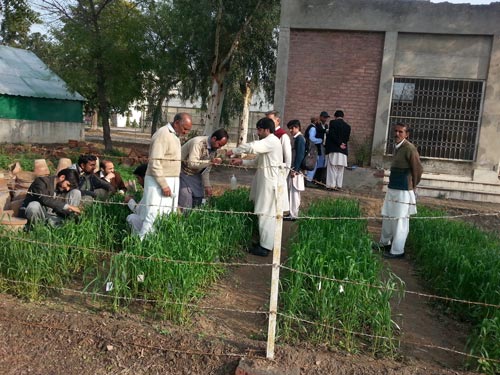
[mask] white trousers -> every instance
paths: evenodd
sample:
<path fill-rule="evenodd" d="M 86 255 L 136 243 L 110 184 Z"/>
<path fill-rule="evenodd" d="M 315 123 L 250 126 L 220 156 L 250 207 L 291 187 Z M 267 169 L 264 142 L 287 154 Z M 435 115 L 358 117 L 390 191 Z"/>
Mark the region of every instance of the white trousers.
<path fill-rule="evenodd" d="M 276 221 L 276 217 L 272 216 L 263 215 L 258 217 L 259 232 L 260 240 L 260 245 L 268 250 L 273 250 L 274 246 L 275 235 Z"/>
<path fill-rule="evenodd" d="M 144 192 L 142 202 L 144 206 L 141 210 L 141 219 L 143 220 L 143 224 L 139 233 L 141 240 L 145 237 L 145 235 L 153 230 L 153 225 L 156 219 L 160 215 L 169 214 L 177 211 L 179 190 L 179 177 L 164 177 L 173 194 L 169 197 L 164 196 L 160 186 L 152 176 L 145 176 Z"/>
<path fill-rule="evenodd" d="M 395 255 L 402 254 L 404 253 L 405 244 L 409 231 L 409 217 L 389 218 L 387 217 L 383 219 L 381 235 L 380 242 L 383 245 L 391 245 L 391 253 Z"/>
<path fill-rule="evenodd" d="M 327 173 L 326 184 L 328 188 L 336 188 L 334 187 L 342 188 L 344 171 L 345 167 L 340 165 L 333 165 L 329 163 L 327 165 Z"/>
<path fill-rule="evenodd" d="M 143 221 L 140 216 L 140 215 L 133 213 L 134 214 L 129 214 L 126 219 L 127 223 L 129 224 L 131 228 L 132 234 L 140 234 L 143 225 Z"/>
<path fill-rule="evenodd" d="M 299 209 L 301 202 L 301 191 L 304 191 L 304 175 L 297 175 L 297 176 L 288 178 L 289 196 L 290 207 L 289 212 L 290 212 L 290 216 L 296 218 L 299 214 Z"/>

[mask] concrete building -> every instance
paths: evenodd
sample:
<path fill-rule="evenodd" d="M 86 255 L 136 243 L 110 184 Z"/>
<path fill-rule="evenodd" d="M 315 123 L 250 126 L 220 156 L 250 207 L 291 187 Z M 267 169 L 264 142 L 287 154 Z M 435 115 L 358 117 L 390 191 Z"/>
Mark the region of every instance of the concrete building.
<path fill-rule="evenodd" d="M 343 109 L 352 128 L 350 162 L 355 163 L 369 154 L 371 166 L 385 168 L 390 165 L 392 146 L 391 126 L 399 121 L 409 124 L 412 129 L 410 140 L 418 146 L 426 172 L 420 190 L 421 195 L 500 202 L 499 164 L 500 160 L 500 3 L 485 5 L 458 4 L 392 0 L 282 0 L 275 100 L 275 108 L 283 112 L 284 122 L 296 117 L 307 124 L 309 117 L 325 110 L 331 113 L 337 109 Z"/>
<path fill-rule="evenodd" d="M 83 140 L 84 135 L 83 114 L 83 104 L 85 99 L 78 93 L 69 91 L 64 82 L 56 75 L 35 55 L 29 51 L 0 45 L 0 143 L 65 143 L 70 139 Z"/>

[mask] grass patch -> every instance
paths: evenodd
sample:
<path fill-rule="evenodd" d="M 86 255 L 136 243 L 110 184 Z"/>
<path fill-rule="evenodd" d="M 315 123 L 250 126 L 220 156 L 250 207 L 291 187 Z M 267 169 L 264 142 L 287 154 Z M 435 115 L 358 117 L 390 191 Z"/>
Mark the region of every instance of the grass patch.
<path fill-rule="evenodd" d="M 409 239 L 409 244 L 412 248 L 419 271 L 431 290 L 437 294 L 452 298 L 488 304 L 500 305 L 500 239 L 491 233 L 485 232 L 465 222 L 442 219 L 427 220 L 421 219 L 412 221 Z M 451 302 L 445 305 L 451 313 L 460 318 L 470 321 L 475 327 L 468 341 L 468 349 L 471 354 L 497 360 L 500 360 L 500 312 L 499 308 Z M 486 360 L 468 364 L 479 370 L 489 374 L 500 373 L 500 363 Z M 430 217 L 444 216 L 446 212 L 419 207 L 419 216 Z"/>
<path fill-rule="evenodd" d="M 358 285 L 320 279 L 293 272 L 287 272 L 282 280 L 282 290 L 280 297 L 283 313 L 297 318 L 335 327 L 335 329 L 329 329 L 324 326 L 312 324 L 305 324 L 289 319 L 280 320 L 280 335 L 287 341 L 307 340 L 316 343 L 324 343 L 354 352 L 367 347 L 375 354 L 394 354 L 397 346 L 397 341 L 393 335 L 393 326 L 389 301 L 394 293 L 386 288 L 401 288 L 401 284 L 392 273 L 382 277 L 383 266 L 378 257 L 371 252 L 371 241 L 364 220 L 323 220 L 305 219 L 300 221 L 299 229 L 291 247 L 288 266 L 304 273 L 364 284 Z M 329 199 L 311 205 L 304 216 L 329 217 L 361 217 L 361 211 L 356 201 L 343 199 Z M 369 338 L 355 333 L 387 337 L 391 339 Z M 367 285 L 384 287 L 379 290 Z"/>

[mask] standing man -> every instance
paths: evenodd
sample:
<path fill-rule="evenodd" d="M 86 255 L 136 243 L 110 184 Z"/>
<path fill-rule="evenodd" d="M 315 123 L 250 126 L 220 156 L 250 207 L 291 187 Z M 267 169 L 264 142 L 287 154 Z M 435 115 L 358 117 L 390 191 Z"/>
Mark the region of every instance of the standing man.
<path fill-rule="evenodd" d="M 100 178 L 112 185 L 116 192 L 123 194 L 125 193 L 127 189 L 123 180 L 119 172 L 115 171 L 113 162 L 109 160 L 102 160 L 100 163 L 100 170 L 95 174 Z"/>
<path fill-rule="evenodd" d="M 350 125 L 343 120 L 344 112 L 340 110 L 337 110 L 334 115 L 334 119 L 330 122 L 326 140 L 325 150 L 326 156 L 327 174 L 326 183 L 327 189 L 342 190 L 344 169 L 347 165 L 348 147 L 347 145 L 350 137 L 351 129 Z"/>
<path fill-rule="evenodd" d="M 292 161 L 292 155 L 291 142 L 290 138 L 285 130 L 281 128 L 280 123 L 280 119 L 278 111 L 273 110 L 266 113 L 266 117 L 274 121 L 275 126 L 274 135 L 280 140 L 282 149 L 283 157 L 283 161 L 287 170 L 282 183 L 284 187 L 283 202 L 283 212 L 289 212 L 289 199 L 287 187 L 287 175 L 290 170 Z"/>
<path fill-rule="evenodd" d="M 29 226 L 31 226 L 36 222 L 42 222 L 54 226 L 60 225 L 66 217 L 69 217 L 72 213 L 76 214 L 80 213 L 79 205 L 81 200 L 81 193 L 78 188 L 79 182 L 79 177 L 77 172 L 73 169 L 66 168 L 58 172 L 57 176 L 37 177 L 33 182 L 29 188 L 20 210 L 22 216 L 28 219 Z"/>
<path fill-rule="evenodd" d="M 307 172 L 306 176 L 306 180 L 305 187 L 317 187 L 313 180 L 316 176 L 317 181 L 322 181 L 322 174 L 324 174 L 325 162 L 324 142 L 326 134 L 327 127 L 326 126 L 326 122 L 330 117 L 327 112 L 324 111 L 320 113 L 319 120 L 316 116 L 311 118 L 311 123 L 306 130 L 305 137 L 315 144 L 317 148 L 318 153 L 317 163 L 315 169 Z"/>
<path fill-rule="evenodd" d="M 144 192 L 143 197 L 144 209 L 140 211 L 143 222 L 139 235 L 142 241 L 146 234 L 153 230 L 153 224 L 158 215 L 167 214 L 177 210 L 179 190 L 179 177 L 181 165 L 181 146 L 179 137 L 188 134 L 192 127 L 192 120 L 190 115 L 186 113 L 179 113 L 174 116 L 172 125 L 169 123 L 165 126 L 158 129 L 152 137 L 149 153 L 149 160 L 145 178 Z"/>
<path fill-rule="evenodd" d="M 282 178 L 280 178 L 280 169 L 283 165 L 283 155 L 280 141 L 274 134 L 274 122 L 268 118 L 262 118 L 257 123 L 257 133 L 260 140 L 249 143 L 228 151 L 226 155 L 230 156 L 234 154 L 249 153 L 258 155 L 255 160 L 243 160 L 238 158 L 232 159 L 232 165 L 256 165 L 257 169 L 251 186 L 250 199 L 254 201 L 254 213 L 258 215 L 259 234 L 260 240 L 259 244 L 250 250 L 252 254 L 260 256 L 267 256 L 274 247 L 274 242 L 276 222 L 276 204 L 278 187 L 282 184 Z"/>
<path fill-rule="evenodd" d="M 300 194 L 304 189 L 304 177 L 301 171 L 301 165 L 305 155 L 305 146 L 306 142 L 304 136 L 300 133 L 301 125 L 299 120 L 292 120 L 286 124 L 294 141 L 292 145 L 292 170 L 289 175 L 288 179 L 290 207 L 290 214 L 284 217 L 284 220 L 293 221 L 298 217 L 301 200 Z"/>
<path fill-rule="evenodd" d="M 180 191 L 178 203 L 180 208 L 193 208 L 201 205 L 204 196 L 210 197 L 212 194 L 212 189 L 209 177 L 211 166 L 217 164 L 221 164 L 222 159 L 216 157 L 216 151 L 227 144 L 229 135 L 225 129 L 218 129 L 210 137 L 204 136 L 194 137 L 184 144 L 181 149 L 181 156 Z"/>
<path fill-rule="evenodd" d="M 387 249 L 391 248 L 389 252 L 384 253 L 384 257 L 389 258 L 400 258 L 404 257 L 404 248 L 407 236 L 409 232 L 409 216 L 416 214 L 416 203 L 415 190 L 421 179 L 423 171 L 418 152 L 415 146 L 408 141 L 409 131 L 408 126 L 398 122 L 394 127 L 394 133 L 395 149 L 391 166 L 388 189 L 384 201 L 382 209 L 383 222 L 380 241 L 380 245 Z"/>

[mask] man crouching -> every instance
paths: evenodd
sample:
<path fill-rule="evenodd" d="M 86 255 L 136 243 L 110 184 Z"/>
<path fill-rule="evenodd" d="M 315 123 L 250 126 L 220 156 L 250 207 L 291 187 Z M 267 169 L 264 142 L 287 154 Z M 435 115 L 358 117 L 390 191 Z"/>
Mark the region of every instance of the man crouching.
<path fill-rule="evenodd" d="M 58 172 L 57 176 L 37 177 L 28 189 L 27 195 L 20 210 L 21 215 L 28 219 L 28 224 L 30 228 L 35 222 L 43 222 L 55 227 L 61 225 L 64 219 L 73 213 L 80 214 L 79 206 L 81 198 L 81 193 L 78 188 L 79 182 L 79 178 L 78 174 L 75 170 L 66 168 Z"/>

